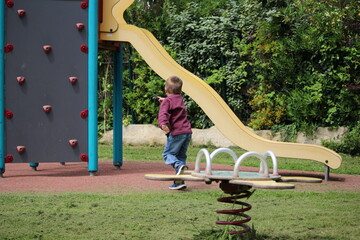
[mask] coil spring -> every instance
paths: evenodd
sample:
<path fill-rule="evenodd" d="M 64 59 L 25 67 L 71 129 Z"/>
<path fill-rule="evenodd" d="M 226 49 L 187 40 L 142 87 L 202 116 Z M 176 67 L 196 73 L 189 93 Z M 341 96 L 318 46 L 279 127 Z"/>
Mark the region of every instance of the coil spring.
<path fill-rule="evenodd" d="M 238 226 L 243 228 L 243 230 L 236 231 L 232 231 L 228 232 L 228 234 L 233 235 L 241 235 L 243 234 L 251 231 L 251 229 L 248 225 L 244 224 L 248 222 L 252 219 L 249 215 L 243 213 L 247 211 L 248 211 L 253 207 L 249 204 L 241 201 L 236 200 L 238 199 L 247 198 L 251 196 L 252 192 L 245 190 L 244 191 L 233 196 L 227 197 L 218 198 L 217 201 L 221 202 L 235 204 L 240 205 L 243 207 L 241 209 L 221 210 L 217 210 L 216 212 L 220 214 L 224 214 L 237 216 L 242 218 L 242 219 L 234 221 L 216 221 L 216 224 L 223 225 L 231 225 Z"/>

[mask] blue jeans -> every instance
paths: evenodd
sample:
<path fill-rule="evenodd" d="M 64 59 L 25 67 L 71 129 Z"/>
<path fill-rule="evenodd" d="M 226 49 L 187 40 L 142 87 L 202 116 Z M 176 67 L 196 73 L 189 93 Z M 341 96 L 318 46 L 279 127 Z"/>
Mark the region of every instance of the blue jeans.
<path fill-rule="evenodd" d="M 173 166 L 173 168 L 177 169 L 178 167 L 182 165 L 186 165 L 186 161 L 187 157 L 186 153 L 191 140 L 192 134 L 182 134 L 174 136 L 170 134 L 169 134 L 167 138 L 166 144 L 162 155 L 164 160 L 167 165 L 169 165 Z"/>

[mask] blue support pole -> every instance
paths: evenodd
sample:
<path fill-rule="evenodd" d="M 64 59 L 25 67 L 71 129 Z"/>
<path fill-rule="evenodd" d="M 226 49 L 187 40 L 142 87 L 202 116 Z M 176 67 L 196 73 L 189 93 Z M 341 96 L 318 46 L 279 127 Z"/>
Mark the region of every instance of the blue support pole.
<path fill-rule="evenodd" d="M 123 75 L 123 44 L 120 44 L 120 51 L 114 53 L 114 74 L 113 93 L 114 91 L 113 98 L 113 164 L 116 168 L 120 169 L 123 163 L 122 156 L 123 152 L 122 145 L 122 91 L 123 83 L 122 85 Z"/>
<path fill-rule="evenodd" d="M 97 93 L 98 68 L 97 64 L 98 52 L 98 0 L 89 0 L 88 25 L 88 43 L 89 47 L 88 64 L 88 126 L 88 158 L 89 156 L 88 169 L 90 175 L 94 175 L 98 170 L 98 147 L 97 134 L 98 130 L 97 125 L 97 112 L 98 108 Z"/>
<path fill-rule="evenodd" d="M 4 96 L 4 89 L 5 67 L 5 57 L 4 53 L 5 41 L 5 5 L 3 1 L 0 5 L 0 102 L 0 156 L 0 177 L 5 171 L 5 118 L 4 114 L 5 108 L 4 103 L 5 105 Z"/>

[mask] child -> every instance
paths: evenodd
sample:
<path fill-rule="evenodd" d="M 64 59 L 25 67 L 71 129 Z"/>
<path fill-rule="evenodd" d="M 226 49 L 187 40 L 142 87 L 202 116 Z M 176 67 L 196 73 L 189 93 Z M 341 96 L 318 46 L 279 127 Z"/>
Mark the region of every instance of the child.
<path fill-rule="evenodd" d="M 176 76 L 171 76 L 166 81 L 165 88 L 166 98 L 158 97 L 159 102 L 161 103 L 158 118 L 159 127 L 164 131 L 167 136 L 166 144 L 162 155 L 167 165 L 171 165 L 175 170 L 177 175 L 183 174 L 183 172 L 187 169 L 186 162 L 187 155 L 186 154 L 192 135 L 191 125 L 187 118 L 186 108 L 181 95 L 182 89 L 182 80 Z M 168 189 L 177 190 L 185 189 L 186 185 L 184 181 L 174 181 L 174 183 Z"/>

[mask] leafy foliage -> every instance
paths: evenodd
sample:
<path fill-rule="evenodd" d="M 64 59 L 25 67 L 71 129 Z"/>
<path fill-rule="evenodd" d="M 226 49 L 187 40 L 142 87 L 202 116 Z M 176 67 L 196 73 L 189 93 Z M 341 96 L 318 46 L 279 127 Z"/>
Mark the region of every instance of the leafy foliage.
<path fill-rule="evenodd" d="M 358 39 L 359 29 L 358 22 L 359 16 L 356 10 L 356 1 L 263 1 L 264 11 L 264 17 L 259 21 L 255 39 L 247 52 L 253 59 L 253 69 L 258 73 L 256 91 L 250 103 L 255 111 L 252 115 L 252 120 L 249 125 L 255 128 L 269 127 L 268 120 L 276 117 L 278 111 L 273 111 L 273 116 L 268 116 L 269 108 L 276 109 L 281 109 L 286 106 L 285 118 L 280 121 L 284 123 L 295 123 L 299 125 L 311 123 L 330 126 L 349 125 L 358 119 L 360 100 L 358 90 L 348 86 L 359 86 L 359 43 Z M 268 104 L 263 107 L 263 99 L 259 99 L 259 95 L 267 99 Z M 259 120 L 259 116 L 267 116 L 263 120 Z"/>
<path fill-rule="evenodd" d="M 351 126 L 360 119 L 360 81 L 359 77 L 360 55 L 359 35 L 360 31 L 360 19 L 357 0 L 224 0 L 216 1 L 206 0 L 200 1 L 182 0 L 178 1 L 162 0 L 143 1 L 139 0 L 134 3 L 126 13 L 127 22 L 147 29 L 154 34 L 178 63 L 204 80 L 218 92 L 242 121 L 255 129 L 268 129 L 278 125 L 291 125 L 300 129 L 309 126 Z M 124 107 L 126 114 L 130 114 L 133 121 L 140 123 L 156 123 L 158 104 L 150 97 L 163 94 L 163 81 L 145 64 L 137 53 L 128 46 L 125 56 L 126 66 L 124 90 Z M 192 125 L 199 129 L 213 125 L 196 103 L 186 96 L 186 103 Z M 110 91 L 111 81 L 107 78 L 110 68 L 104 63 L 100 68 L 100 77 L 106 84 L 100 83 L 101 91 Z M 110 102 L 105 102 L 101 107 L 99 115 L 102 122 L 101 129 L 109 128 L 108 122 L 103 120 L 104 116 L 111 118 Z M 106 95 L 100 94 L 101 101 L 109 100 L 110 92 Z"/>
<path fill-rule="evenodd" d="M 132 56 L 131 60 L 133 64 L 137 66 L 137 67 L 133 69 L 133 79 L 129 79 L 128 74 L 125 74 L 125 82 L 132 82 L 133 88 L 124 88 L 124 105 L 132 108 L 136 117 L 136 121 L 145 124 L 157 124 L 157 110 L 159 106 L 156 96 L 163 96 L 164 81 L 154 73 L 152 69 L 144 62 L 136 51 Z"/>
<path fill-rule="evenodd" d="M 340 141 L 341 142 L 330 140 L 332 141 L 324 141 L 322 144 L 327 147 L 337 152 L 345 153 L 353 155 L 360 155 L 360 122 L 359 122 L 347 132 L 344 135 Z"/>
<path fill-rule="evenodd" d="M 113 91 L 113 53 L 109 51 L 101 51 L 98 57 L 99 72 L 98 93 L 98 129 L 100 136 L 106 131 L 111 129 L 112 125 Z"/>
<path fill-rule="evenodd" d="M 237 47 L 239 42 L 252 28 L 249 24 L 251 16 L 246 13 L 257 12 L 256 6 L 246 5 L 241 5 L 234 1 L 227 1 L 222 6 L 211 11 L 211 15 L 202 15 L 200 5 L 194 5 L 177 14 L 171 14 L 172 17 L 171 34 L 168 38 L 170 47 L 177 53 L 177 62 L 193 73 L 203 79 L 217 91 L 241 119 L 247 119 L 249 114 L 247 111 L 249 107 L 247 103 L 249 100 L 247 90 L 251 84 L 247 81 L 248 73 L 248 65 L 239 54 Z M 210 126 L 212 123 L 203 114 L 193 101 L 189 101 L 188 110 L 189 115 L 193 116 L 192 121 L 193 126 L 202 128 Z"/>

